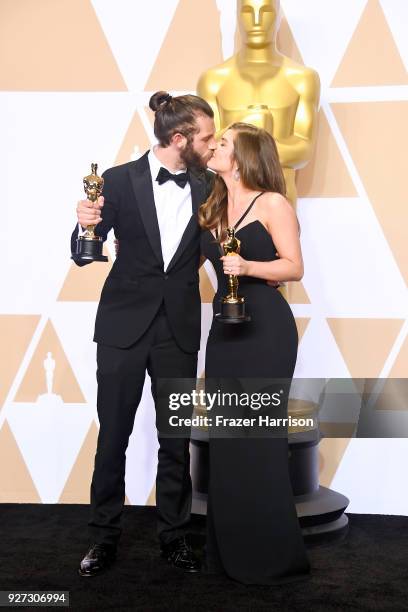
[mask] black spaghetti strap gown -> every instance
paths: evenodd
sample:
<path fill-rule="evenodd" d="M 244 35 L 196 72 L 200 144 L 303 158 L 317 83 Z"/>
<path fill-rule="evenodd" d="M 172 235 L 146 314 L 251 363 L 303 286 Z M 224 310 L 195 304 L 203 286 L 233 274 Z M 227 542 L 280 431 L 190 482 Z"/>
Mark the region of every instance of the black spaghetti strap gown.
<path fill-rule="evenodd" d="M 297 516 L 289 474 L 287 428 L 284 437 L 214 437 L 209 434 L 209 458 L 210 470 L 208 495 L 206 561 L 209 573 L 226 573 L 229 577 L 245 584 L 273 585 L 304 579 L 310 577 L 310 566 Z M 238 294 L 245 298 L 247 314 L 251 315 L 251 321 L 238 324 L 227 324 L 213 320 L 207 343 L 205 372 L 206 380 L 241 378 L 282 378 L 291 381 L 296 363 L 298 340 L 297 328 L 290 306 L 279 291 L 261 279 L 240 276 Z M 276 259 L 276 249 L 269 233 L 260 221 L 254 221 L 237 229 L 236 234 L 241 241 L 240 255 L 247 260 L 268 261 Z M 227 280 L 220 258 L 223 253 L 209 230 L 202 232 L 202 252 L 213 265 L 218 279 L 218 288 L 213 303 L 214 316 L 220 310 L 220 297 L 227 295 Z M 236 225 L 240 225 L 254 203 L 255 198 Z M 287 400 L 282 408 L 287 416 Z"/>

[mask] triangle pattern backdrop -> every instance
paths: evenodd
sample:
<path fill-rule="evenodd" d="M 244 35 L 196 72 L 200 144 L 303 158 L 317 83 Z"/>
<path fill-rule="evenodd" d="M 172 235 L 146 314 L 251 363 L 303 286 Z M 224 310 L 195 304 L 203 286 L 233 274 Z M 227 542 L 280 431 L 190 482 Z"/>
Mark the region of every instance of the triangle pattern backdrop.
<path fill-rule="evenodd" d="M 53 2 L 46 0 L 18 0 L 2 0 L 0 8 L 0 90 L 39 91 L 126 91 L 126 86 L 92 6 L 91 0 L 57 0 Z"/>
<path fill-rule="evenodd" d="M 379 0 L 369 0 L 364 11 L 333 81 L 333 87 L 397 85 L 408 85 L 408 75 L 380 4 Z"/>
<path fill-rule="evenodd" d="M 2 429 L 0 431 L 0 503 L 19 503 L 23 501 L 26 503 L 39 503 L 41 500 L 20 450 L 7 421 L 4 421 Z"/>
<path fill-rule="evenodd" d="M 356 104 L 333 104 L 332 108 L 369 198 L 405 282 L 408 282 L 408 254 L 407 243 L 408 213 L 406 181 L 406 144 L 408 137 L 408 101 L 393 101 L 391 102 L 363 102 Z"/>
<path fill-rule="evenodd" d="M 2 339 L 0 346 L 1 375 L 0 380 L 0 410 L 4 402 L 23 359 L 40 318 L 38 315 L 0 315 L 0 336 Z"/>
<path fill-rule="evenodd" d="M 222 59 L 221 42 L 221 36 L 219 26 L 219 16 L 215 0 L 206 0 L 205 9 L 197 12 L 197 3 L 187 0 L 180 0 L 172 21 L 145 87 L 146 91 L 167 90 L 194 90 L 196 85 L 199 74 L 211 65 L 221 63 Z"/>
<path fill-rule="evenodd" d="M 326 203 L 357 202 L 365 211 L 367 223 L 358 228 L 361 240 L 376 244 L 383 266 L 378 283 L 385 288 L 374 315 L 349 299 L 332 304 L 329 283 L 313 271 L 319 260 L 305 258 L 307 273 L 301 282 L 288 284 L 288 300 L 294 312 L 299 335 L 299 364 L 301 372 L 324 372 L 324 376 L 376 377 L 383 371 L 392 378 L 408 378 L 408 301 L 400 304 L 401 314 L 395 314 L 393 295 L 401 296 L 408 279 L 406 168 L 405 144 L 408 140 L 407 101 L 406 36 L 396 33 L 406 0 L 361 0 L 350 26 L 343 0 L 330 0 L 339 21 L 339 32 L 329 23 L 336 51 L 323 60 L 327 84 L 323 89 L 317 127 L 318 141 L 311 162 L 296 175 L 303 218 L 320 203 L 322 207 L 318 222 L 324 226 Z M 151 9 L 142 31 L 138 23 L 138 39 L 126 40 L 133 27 L 122 28 L 125 14 L 131 21 L 141 14 L 130 1 L 109 4 L 103 0 L 2 0 L 0 7 L 0 100 L 11 106 L 24 95 L 28 108 L 33 96 L 51 96 L 62 109 L 70 109 L 73 97 L 90 100 L 97 106 L 99 94 L 130 101 L 128 126 L 118 125 L 117 145 L 107 142 L 101 161 L 104 168 L 134 160 L 154 143 L 152 112 L 147 108 L 150 95 L 157 90 L 194 93 L 200 73 L 224 61 L 223 44 L 230 35 L 228 48 L 237 50 L 241 43 L 236 21 L 230 23 L 229 33 L 220 27 L 227 5 L 223 0 L 175 0 L 160 21 L 160 40 L 152 40 L 157 34 Z M 87 503 L 98 432 L 95 372 L 91 331 L 79 335 L 72 321 L 84 311 L 87 319 L 93 316 L 102 286 L 112 265 L 114 250 L 107 247 L 108 265 L 93 264 L 82 268 L 57 260 L 46 263 L 61 268 L 61 280 L 53 303 L 43 303 L 43 309 L 21 307 L 17 299 L 25 279 L 18 278 L 8 292 L 16 294 L 15 309 L 1 311 L 0 320 L 2 375 L 0 379 L 0 489 L 2 502 L 41 502 L 44 485 L 24 448 L 14 416 L 37 406 L 53 407 L 63 415 L 75 406 L 81 417 L 81 437 L 70 445 L 74 458 L 55 487 L 59 503 Z M 281 0 L 283 12 L 277 48 L 298 62 L 315 68 L 325 51 L 318 36 L 305 36 L 301 17 L 303 9 L 294 0 Z M 341 474 L 352 445 L 345 436 L 320 442 L 320 484 L 328 486 Z M 199 370 L 203 370 L 206 334 L 211 320 L 211 304 L 215 293 L 214 276 L 207 263 L 200 270 L 203 334 Z M 342 483 L 358 478 L 362 484 L 356 505 L 363 508 L 370 476 L 357 458 Z M 311 227 L 301 236 L 310 242 L 304 252 L 331 258 Z M 30 202 L 39 209 L 44 198 L 56 199 L 44 189 L 45 176 L 33 187 Z M 327 9 L 319 10 L 323 0 L 314 0 L 308 8 L 310 20 L 324 28 Z M 73 215 L 59 227 L 59 237 L 68 241 L 75 222 L 75 197 L 71 197 Z M 62 142 L 59 153 L 64 169 L 74 166 L 77 150 L 65 151 Z M 14 125 L 7 125 L 2 135 L 7 150 L 13 147 L 13 133 L 20 128 L 17 116 Z M 389 447 L 390 479 L 400 486 L 400 464 L 393 463 L 392 439 Z M 93 159 L 92 132 L 77 135 L 81 148 Z M 137 499 L 138 466 L 129 463 L 127 476 L 137 485 L 125 500 Z M 46 355 L 50 352 L 55 363 L 51 394 L 47 389 Z M 154 473 L 156 441 L 152 436 L 146 442 L 153 452 L 147 457 L 146 474 Z M 147 504 L 155 504 L 155 485 L 153 476 L 141 493 Z M 7 184 L 7 207 L 22 205 L 14 186 Z M 342 265 L 354 272 L 345 235 L 344 250 L 337 255 Z M 89 382 L 83 392 L 74 373 L 86 367 Z M 154 422 L 152 399 L 143 394 L 145 413 Z M 146 421 L 136 420 L 133 435 L 147 435 Z M 144 61 L 144 39 L 158 52 Z M 30 228 L 40 236 L 43 230 L 42 222 Z M 113 112 L 106 117 L 111 127 L 117 121 Z M 389 508 L 390 513 L 403 513 L 403 506 Z M 47 129 L 46 112 L 37 119 Z M 345 433 L 349 424 L 332 423 Z M 158 13 L 167 0 L 156 0 Z M 58 337 L 64 324 L 70 328 Z M 322 283 L 322 292 L 316 290 L 316 283 Z M 81 354 L 81 362 L 71 356 Z M 52 428 L 43 434 L 52 436 Z M 376 512 L 371 505 L 365 511 Z"/>
<path fill-rule="evenodd" d="M 44 362 L 50 352 L 55 363 L 52 392 L 60 396 L 65 403 L 85 403 L 85 399 L 79 386 L 69 362 L 60 341 L 50 320 L 49 320 L 46 325 L 17 393 L 14 401 L 19 402 L 36 402 L 39 395 L 47 393 L 46 376 Z"/>

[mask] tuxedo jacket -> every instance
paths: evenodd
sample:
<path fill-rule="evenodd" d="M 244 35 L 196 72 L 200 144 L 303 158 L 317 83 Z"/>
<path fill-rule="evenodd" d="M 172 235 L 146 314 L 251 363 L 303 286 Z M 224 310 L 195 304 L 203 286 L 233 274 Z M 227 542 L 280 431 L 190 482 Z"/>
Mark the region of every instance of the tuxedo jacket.
<path fill-rule="evenodd" d="M 185 352 L 195 352 L 200 348 L 201 304 L 199 289 L 200 229 L 197 218 L 198 207 L 207 199 L 212 187 L 212 173 L 205 171 L 200 175 L 189 170 L 192 205 L 192 214 L 176 251 L 165 272 L 162 254 L 159 227 L 154 199 L 152 178 L 147 151 L 140 159 L 107 170 L 103 173 L 104 183 L 103 191 L 104 203 L 101 212 L 102 221 L 95 227 L 95 233 L 105 240 L 112 227 L 119 242 L 118 254 L 103 287 L 96 315 L 94 341 L 99 343 L 122 348 L 128 347 L 137 341 L 149 326 L 163 301 L 175 340 Z M 71 237 L 71 252 L 76 252 L 77 226 Z"/>

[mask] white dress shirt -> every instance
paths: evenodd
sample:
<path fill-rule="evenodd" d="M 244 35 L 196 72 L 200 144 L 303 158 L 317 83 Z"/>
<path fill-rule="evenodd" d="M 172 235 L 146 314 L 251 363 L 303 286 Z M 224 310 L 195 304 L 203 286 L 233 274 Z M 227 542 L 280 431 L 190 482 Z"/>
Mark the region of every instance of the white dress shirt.
<path fill-rule="evenodd" d="M 163 167 L 173 174 L 178 174 L 186 171 L 184 170 L 175 172 L 164 166 L 156 156 L 152 148 L 148 155 L 148 159 L 152 178 L 154 198 L 160 232 L 162 252 L 165 271 L 177 249 L 187 225 L 192 215 L 192 210 L 191 189 L 188 181 L 184 188 L 179 187 L 173 180 L 169 180 L 160 185 L 156 180 L 158 174 L 161 167 Z"/>

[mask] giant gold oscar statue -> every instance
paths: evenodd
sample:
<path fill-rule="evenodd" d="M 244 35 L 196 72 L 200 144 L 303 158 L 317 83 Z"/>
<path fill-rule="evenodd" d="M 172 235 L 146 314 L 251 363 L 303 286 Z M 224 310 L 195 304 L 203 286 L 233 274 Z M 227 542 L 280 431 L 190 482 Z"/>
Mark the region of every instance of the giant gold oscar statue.
<path fill-rule="evenodd" d="M 278 51 L 276 47 L 276 38 L 279 25 L 279 0 L 237 0 L 237 15 L 242 41 L 242 48 L 234 55 L 223 63 L 208 70 L 200 77 L 196 92 L 209 103 L 214 112 L 216 129 L 220 132 L 233 122 L 247 122 L 266 129 L 273 137 L 276 143 L 286 182 L 288 199 L 296 206 L 297 194 L 295 180 L 296 170 L 304 167 L 311 158 L 316 138 L 316 125 L 320 94 L 320 81 L 317 72 L 296 62 Z M 314 535 L 337 532 L 342 533 L 347 527 L 348 520 L 344 512 L 349 500 L 344 496 L 319 485 L 319 465 L 318 446 L 320 435 L 318 426 L 306 428 L 289 427 L 289 442 L 290 468 L 293 491 L 295 496 L 298 513 L 303 532 Z M 316 425 L 319 406 L 314 402 L 303 399 L 289 399 L 289 413 L 292 418 L 313 418 Z M 195 440 L 192 438 L 193 464 L 207 463 L 205 457 L 195 458 Z M 193 482 L 202 483 L 204 479 L 200 474 L 204 469 L 193 471 Z M 279 287 L 280 292 L 288 299 L 287 287 Z"/>
<path fill-rule="evenodd" d="M 316 71 L 299 64 L 290 58 L 281 54 L 276 47 L 276 38 L 279 22 L 279 0 L 238 0 L 238 20 L 242 41 L 242 48 L 233 56 L 221 64 L 208 70 L 200 77 L 196 92 L 209 103 L 214 111 L 217 131 L 225 129 L 231 123 L 241 121 L 253 124 L 267 130 L 275 139 L 287 186 L 287 197 L 295 205 L 297 197 L 295 179 L 295 171 L 307 164 L 311 157 L 316 137 L 316 123 L 320 92 L 320 80 Z"/>

